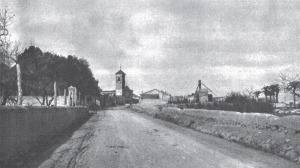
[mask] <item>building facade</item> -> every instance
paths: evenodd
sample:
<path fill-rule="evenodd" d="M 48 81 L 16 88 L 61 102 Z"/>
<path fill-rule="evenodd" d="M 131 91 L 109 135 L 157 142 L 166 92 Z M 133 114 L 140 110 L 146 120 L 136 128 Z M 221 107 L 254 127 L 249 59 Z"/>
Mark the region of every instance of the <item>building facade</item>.
<path fill-rule="evenodd" d="M 144 99 L 156 99 L 169 100 L 171 96 L 170 94 L 169 94 L 165 91 L 160 90 L 156 89 L 154 89 L 149 91 L 148 91 L 141 94 L 141 98 Z"/>
<path fill-rule="evenodd" d="M 125 79 L 126 74 L 120 69 L 115 75 L 116 77 L 116 95 L 118 96 L 122 96 L 123 94 L 124 89 L 125 91 L 125 84 L 126 86 Z"/>
<path fill-rule="evenodd" d="M 130 89 L 129 86 L 126 85 L 126 74 L 122 71 L 121 67 L 120 70 L 115 74 L 116 78 L 116 91 L 115 89 L 116 96 L 116 100 L 117 104 L 119 104 L 132 103 L 133 95 L 133 90 Z"/>

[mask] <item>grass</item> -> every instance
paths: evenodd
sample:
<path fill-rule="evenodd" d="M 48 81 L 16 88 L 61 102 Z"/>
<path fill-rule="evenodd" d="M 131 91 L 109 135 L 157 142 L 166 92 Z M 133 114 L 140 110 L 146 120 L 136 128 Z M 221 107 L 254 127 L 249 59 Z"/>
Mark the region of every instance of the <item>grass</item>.
<path fill-rule="evenodd" d="M 182 110 L 178 108 L 165 106 L 160 111 L 156 106 L 150 107 L 151 105 L 138 104 L 132 107 L 133 110 L 138 111 L 142 110 L 143 112 L 156 118 L 160 119 L 201 132 L 208 134 L 241 144 L 245 146 L 265 151 L 296 162 L 300 163 L 300 121 L 300 116 L 291 116 L 279 117 L 271 114 L 255 113 L 244 113 L 228 111 L 196 109 L 184 109 Z"/>

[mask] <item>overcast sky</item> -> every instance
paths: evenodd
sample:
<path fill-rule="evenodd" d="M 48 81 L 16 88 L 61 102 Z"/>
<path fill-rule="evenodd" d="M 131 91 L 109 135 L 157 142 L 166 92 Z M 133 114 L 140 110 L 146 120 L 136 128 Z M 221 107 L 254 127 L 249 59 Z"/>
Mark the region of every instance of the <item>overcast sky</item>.
<path fill-rule="evenodd" d="M 237 91 L 249 88 L 260 89 L 263 85 L 272 83 L 278 76 L 279 72 L 291 69 L 299 70 L 300 58 L 300 1 L 293 0 L 148 0 L 15 0 L 0 0 L 1 9 L 7 6 L 16 16 L 11 27 L 13 39 L 18 39 L 26 45 L 34 44 L 43 50 L 65 55 L 74 55 L 87 59 L 95 76 L 98 80 L 102 89 L 114 89 L 114 74 L 118 71 L 120 63 L 127 76 L 127 85 L 137 92 L 146 91 L 155 88 L 165 90 L 172 94 L 181 95 L 190 94 L 195 91 L 199 78 L 220 96 L 232 91 Z"/>

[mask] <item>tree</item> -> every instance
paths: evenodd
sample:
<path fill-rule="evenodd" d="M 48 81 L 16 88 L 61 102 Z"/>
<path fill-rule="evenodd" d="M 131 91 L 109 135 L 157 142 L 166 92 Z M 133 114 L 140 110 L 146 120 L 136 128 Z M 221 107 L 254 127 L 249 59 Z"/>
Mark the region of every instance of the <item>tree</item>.
<path fill-rule="evenodd" d="M 259 101 L 259 97 L 262 92 L 260 91 L 254 91 L 254 93 L 253 93 L 257 101 L 258 99 Z"/>
<path fill-rule="evenodd" d="M 282 81 L 283 87 L 286 91 L 290 92 L 293 96 L 293 99 L 294 107 L 296 107 L 296 101 L 297 97 L 300 97 L 300 79 L 298 74 L 294 75 L 290 75 L 281 73 L 280 76 L 280 77 Z"/>
<path fill-rule="evenodd" d="M 225 98 L 225 102 L 228 103 L 244 102 L 247 102 L 250 98 L 248 95 L 240 93 L 241 92 L 232 92 L 228 94 L 227 94 Z"/>
<path fill-rule="evenodd" d="M 288 82 L 288 83 L 285 89 L 293 94 L 293 98 L 294 108 L 296 104 L 296 95 L 298 98 L 300 94 L 298 93 L 300 90 L 300 81 L 292 81 Z"/>
<path fill-rule="evenodd" d="M 45 53 L 37 47 L 31 46 L 25 50 L 20 56 L 20 61 L 22 66 L 24 81 L 24 94 L 35 95 L 37 100 L 39 101 L 41 105 L 45 105 L 49 106 L 54 100 L 54 105 L 56 105 L 57 98 L 57 94 L 62 93 L 67 87 L 72 86 L 76 87 L 81 96 L 90 95 L 99 96 L 100 90 L 99 92 L 98 81 L 94 77 L 88 63 L 85 59 L 78 59 L 77 57 L 73 56 L 64 57 L 48 52 Z M 49 99 L 47 97 L 53 94 L 53 97 Z"/>
<path fill-rule="evenodd" d="M 0 63 L 0 98 L 2 98 L 0 105 L 6 105 L 6 104 L 10 97 L 10 95 L 15 94 L 16 86 L 15 84 L 16 74 L 14 70 L 15 69 L 9 69 L 11 68 L 7 65 L 2 63 Z"/>
<path fill-rule="evenodd" d="M 20 54 L 21 50 L 20 47 L 20 43 L 15 43 L 15 45 L 12 51 L 11 50 L 10 58 L 14 61 L 16 69 L 17 77 L 17 88 L 18 92 L 17 99 L 17 105 L 22 105 L 23 90 L 22 87 L 22 77 L 20 64 L 19 59 Z"/>
<path fill-rule="evenodd" d="M 269 87 L 270 86 L 265 86 L 262 88 L 262 92 L 263 92 L 265 96 L 266 102 L 268 102 L 268 99 L 267 99 L 270 94 Z"/>
<path fill-rule="evenodd" d="M 254 94 L 253 87 L 249 87 L 251 88 L 248 88 L 244 91 L 247 93 L 248 97 L 252 98 L 253 100 L 255 95 Z"/>
<path fill-rule="evenodd" d="M 269 86 L 271 94 L 273 95 L 273 101 L 274 99 L 277 104 L 278 102 L 278 97 L 280 90 L 279 84 L 273 84 Z"/>
<path fill-rule="evenodd" d="M 51 94 L 52 90 L 52 82 L 50 76 L 51 70 L 48 65 L 49 61 L 48 56 L 44 56 L 44 54 L 40 49 L 33 46 L 28 47 L 30 48 L 25 49 L 23 53 L 19 57 L 23 71 L 24 81 L 24 87 L 25 85 L 24 91 L 26 95 L 34 95 L 41 105 L 50 105 L 53 100 L 53 99 L 48 100 L 48 95 Z M 40 97 L 42 98 L 40 101 Z"/>
<path fill-rule="evenodd" d="M 269 95 L 271 104 L 273 102 L 274 102 L 275 97 L 274 99 L 275 95 L 275 89 L 273 85 L 269 85 L 268 88 L 269 86 Z"/>
<path fill-rule="evenodd" d="M 17 76 L 17 90 L 18 88 L 17 103 L 18 105 L 22 105 L 22 91 L 21 80 L 22 82 L 21 74 L 21 70 L 18 57 L 20 52 L 20 47 L 19 43 L 15 43 L 15 45 L 10 41 L 9 37 L 10 33 L 9 32 L 8 27 L 11 23 L 11 21 L 14 16 L 10 13 L 8 9 L 4 9 L 0 11 L 0 40 L 1 54 L 2 58 L 0 58 L 4 64 L 10 65 L 10 64 L 12 60 L 15 64 Z"/>
<path fill-rule="evenodd" d="M 5 9 L 0 10 L 0 46 L 4 46 L 5 44 L 6 43 L 2 40 L 4 40 L 8 37 L 9 33 L 8 27 L 11 23 L 12 18 L 14 17 L 9 11 L 6 7 Z"/>

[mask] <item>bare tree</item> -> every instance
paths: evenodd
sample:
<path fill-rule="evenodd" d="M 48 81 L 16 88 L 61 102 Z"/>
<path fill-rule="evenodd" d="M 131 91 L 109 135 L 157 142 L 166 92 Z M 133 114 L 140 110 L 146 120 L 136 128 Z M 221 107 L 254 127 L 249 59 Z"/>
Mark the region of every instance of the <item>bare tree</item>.
<path fill-rule="evenodd" d="M 256 98 L 257 102 L 259 99 L 259 97 L 262 92 L 260 91 L 254 91 L 254 93 L 253 93 Z"/>
<path fill-rule="evenodd" d="M 17 101 L 17 105 L 22 105 L 23 90 L 22 89 L 22 80 L 21 69 L 19 61 L 19 57 L 21 52 L 23 49 L 20 49 L 20 43 L 16 43 L 13 50 L 12 51 L 11 57 L 10 58 L 14 61 L 16 65 L 17 77 L 17 84 L 18 92 Z"/>
<path fill-rule="evenodd" d="M 253 87 L 249 87 L 251 88 L 247 88 L 245 91 L 246 93 L 250 98 L 254 99 L 254 92 Z"/>
<path fill-rule="evenodd" d="M 296 100 L 299 96 L 300 98 L 300 79 L 298 74 L 294 75 L 290 75 L 282 73 L 281 72 L 280 77 L 282 81 L 282 84 L 284 89 L 289 92 L 293 95 L 293 99 L 294 107 L 296 106 Z"/>
<path fill-rule="evenodd" d="M 17 103 L 18 105 L 22 105 L 22 93 L 21 80 L 22 82 L 21 75 L 21 70 L 18 57 L 21 51 L 20 48 L 20 43 L 15 43 L 13 46 L 13 42 L 10 39 L 10 35 L 8 27 L 9 27 L 14 16 L 14 15 L 11 14 L 7 8 L 0 10 L 0 42 L 1 56 L 2 56 L 1 60 L 6 64 L 10 64 L 11 60 L 15 63 L 17 72 L 17 82 L 18 90 Z"/>
<path fill-rule="evenodd" d="M 57 104 L 57 81 L 54 81 L 54 105 L 56 108 Z"/>
<path fill-rule="evenodd" d="M 11 17 L 8 12 L 8 9 L 4 9 L 0 10 L 0 28 L 1 32 L 0 33 L 0 37 L 5 36 L 9 35 L 8 34 L 8 30 L 7 27 L 10 22 L 10 20 L 11 20 L 13 16 Z"/>
<path fill-rule="evenodd" d="M 11 23 L 11 21 L 14 16 L 14 15 L 11 14 L 7 8 L 0 10 L 0 47 L 5 46 L 5 41 L 9 35 L 9 32 L 8 27 Z"/>

